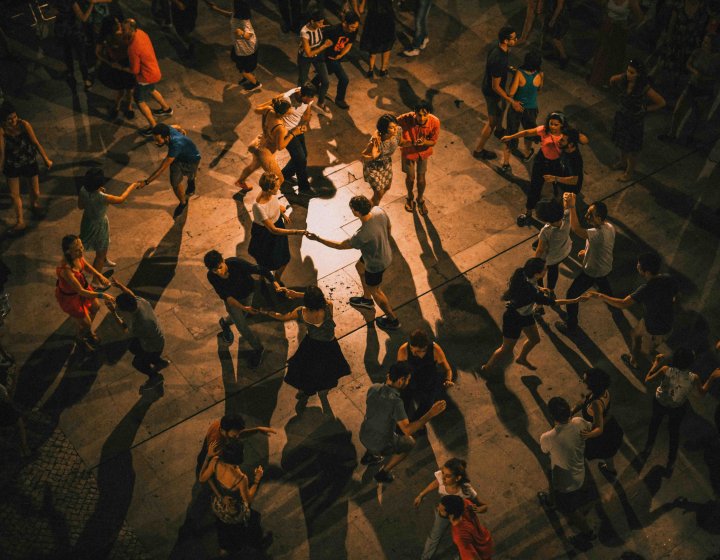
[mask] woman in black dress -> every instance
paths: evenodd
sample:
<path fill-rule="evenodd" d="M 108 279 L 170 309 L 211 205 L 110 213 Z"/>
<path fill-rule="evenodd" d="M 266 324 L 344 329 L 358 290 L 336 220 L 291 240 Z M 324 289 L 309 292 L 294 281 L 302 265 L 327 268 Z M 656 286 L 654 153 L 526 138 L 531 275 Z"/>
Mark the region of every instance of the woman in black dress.
<path fill-rule="evenodd" d="M 585 456 L 586 460 L 602 459 L 599 467 L 602 472 L 612 477 L 617 475 L 614 463 L 614 457 L 617 453 L 623 441 L 624 432 L 614 417 L 610 414 L 611 400 L 609 391 L 610 377 L 604 370 L 597 368 L 591 368 L 583 374 L 583 381 L 591 392 L 573 410 L 573 414 L 580 412 L 583 418 L 592 424 L 592 429 L 588 432 L 583 432 L 582 437 L 586 439 L 585 448 Z"/>
<path fill-rule="evenodd" d="M 319 392 L 322 399 L 328 391 L 337 386 L 340 378 L 350 374 L 350 368 L 335 336 L 335 323 L 333 319 L 333 303 L 327 300 L 318 286 L 308 286 L 304 293 L 282 288 L 281 291 L 290 299 L 303 298 L 304 305 L 288 313 L 264 312 L 267 316 L 283 321 L 296 320 L 307 327 L 307 332 L 294 355 L 289 359 L 285 382 L 298 389 L 297 398 L 302 401 Z"/>
<path fill-rule="evenodd" d="M 503 340 L 501 346 L 496 349 L 486 364 L 480 368 L 483 373 L 492 369 L 498 361 L 508 356 L 512 356 L 514 348 L 522 333 L 526 334 L 526 340 L 518 357 L 515 362 L 531 370 L 538 369 L 527 360 L 530 351 L 541 341 L 533 312 L 535 305 L 564 305 L 578 303 L 590 297 L 587 293 L 575 299 L 555 299 L 549 289 L 538 287 L 537 282 L 544 277 L 547 271 L 545 259 L 534 257 L 527 260 L 524 266 L 515 270 L 509 281 L 508 288 L 502 297 L 506 304 L 506 310 L 503 316 L 502 330 Z"/>
<path fill-rule="evenodd" d="M 86 34 L 83 25 L 89 20 L 94 8 L 95 0 L 90 0 L 84 10 L 76 0 L 56 0 L 55 5 L 57 12 L 54 29 L 55 35 L 63 49 L 63 56 L 67 71 L 67 79 L 74 84 L 74 61 L 73 52 L 77 57 L 78 63 L 82 76 L 85 89 L 92 87 L 93 83 L 89 73 L 86 50 L 87 46 Z"/>
<path fill-rule="evenodd" d="M 666 101 L 652 87 L 643 63 L 634 59 L 629 62 L 625 72 L 614 76 L 610 79 L 610 85 L 620 90 L 620 109 L 615 113 L 612 137 L 612 141 L 620 149 L 620 159 L 612 168 L 625 171 L 617 180 L 624 182 L 632 180 L 637 157 L 643 145 L 644 127 L 644 121 L 646 113 L 660 110 L 666 105 Z"/>
<path fill-rule="evenodd" d="M 356 2 L 358 15 L 362 13 L 367 5 L 367 14 L 360 43 L 360 49 L 369 53 L 369 69 L 367 73 L 367 78 L 372 78 L 375 66 L 376 55 L 381 54 L 381 68 L 376 74 L 381 77 L 387 76 L 391 50 L 395 40 L 395 17 L 391 0 L 360 0 Z"/>

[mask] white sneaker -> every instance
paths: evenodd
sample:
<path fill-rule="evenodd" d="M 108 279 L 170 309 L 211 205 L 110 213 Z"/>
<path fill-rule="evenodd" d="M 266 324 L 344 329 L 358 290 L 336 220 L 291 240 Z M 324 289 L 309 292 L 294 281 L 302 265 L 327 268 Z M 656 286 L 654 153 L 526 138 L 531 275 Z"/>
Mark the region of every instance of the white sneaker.
<path fill-rule="evenodd" d="M 420 46 L 421 51 L 422 50 L 426 48 L 430 41 L 429 37 L 426 37 L 423 41 Z"/>
<path fill-rule="evenodd" d="M 410 57 L 414 57 L 419 55 L 421 50 L 417 49 L 408 49 L 403 52 L 404 57 L 405 56 Z"/>
<path fill-rule="evenodd" d="M 113 268 L 117 266 L 117 263 L 113 261 L 106 257 L 104 268 Z"/>

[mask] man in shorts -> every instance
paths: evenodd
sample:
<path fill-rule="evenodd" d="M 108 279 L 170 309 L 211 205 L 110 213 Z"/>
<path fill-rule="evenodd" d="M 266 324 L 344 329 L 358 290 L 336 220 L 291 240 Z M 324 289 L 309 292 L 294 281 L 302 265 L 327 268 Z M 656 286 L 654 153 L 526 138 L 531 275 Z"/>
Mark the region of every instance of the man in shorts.
<path fill-rule="evenodd" d="M 428 412 L 413 422 L 408 421 L 400 392 L 407 387 L 411 376 L 411 366 L 406 362 L 399 362 L 390 367 L 385 383 L 374 383 L 368 390 L 366 400 L 366 413 L 360 428 L 360 441 L 367 449 L 360 462 L 365 465 L 382 463 L 385 455 L 391 455 L 390 460 L 373 476 L 377 482 L 392 482 L 394 478 L 390 471 L 407 457 L 415 444 L 413 434 L 425 426 L 427 422 L 444 411 L 447 403 L 441 400 L 434 403 Z M 401 431 L 401 436 L 396 431 L 396 427 Z"/>
<path fill-rule="evenodd" d="M 423 216 L 428 213 L 424 197 L 428 159 L 433 153 L 433 147 L 438 141 L 440 130 L 440 122 L 438 118 L 430 113 L 430 104 L 426 101 L 421 101 L 415 104 L 413 112 L 409 112 L 399 116 L 397 120 L 402 130 L 401 152 L 402 156 L 402 169 L 406 176 L 407 196 L 405 206 L 406 211 L 413 212 L 417 203 L 418 212 Z M 417 200 L 414 199 L 413 192 L 415 181 L 417 181 Z"/>
<path fill-rule="evenodd" d="M 168 145 L 168 154 L 157 169 L 146 179 L 141 182 L 143 188 L 160 176 L 166 169 L 170 168 L 170 183 L 179 202 L 173 214 L 174 219 L 179 217 L 187 207 L 188 197 L 194 194 L 196 189 L 195 180 L 201 156 L 195 144 L 188 138 L 185 130 L 176 125 L 156 124 L 152 130 L 152 134 L 158 147 Z M 183 177 L 187 177 L 187 190 L 183 184 Z"/>
<path fill-rule="evenodd" d="M 156 90 L 156 84 L 161 80 L 161 73 L 152 43 L 147 33 L 137 27 L 137 22 L 130 17 L 123 22 L 123 33 L 128 45 L 127 49 L 128 53 L 129 67 L 124 70 L 136 76 L 137 85 L 134 90 L 134 99 L 140 111 L 148 122 L 148 127 L 140 130 L 140 134 L 148 137 L 152 135 L 152 128 L 157 124 L 154 116 L 169 116 L 173 114 L 173 110 L 166 102 L 160 92 Z M 147 102 L 152 96 L 160 105 L 160 109 L 150 110 Z"/>
<path fill-rule="evenodd" d="M 591 292 L 591 295 L 618 309 L 627 309 L 637 303 L 641 304 L 643 308 L 643 317 L 632 331 L 630 353 L 621 356 L 624 363 L 632 370 L 639 371 L 639 360 L 642 356 L 642 341 L 646 334 L 650 339 L 649 356 L 656 356 L 659 345 L 666 341 L 672 331 L 674 319 L 674 304 L 678 291 L 678 284 L 675 278 L 667 274 L 660 274 L 662 259 L 658 254 L 649 252 L 640 255 L 637 264 L 637 271 L 647 281 L 625 298 L 617 298 L 598 292 Z"/>
<path fill-rule="evenodd" d="M 392 261 L 392 252 L 389 239 L 391 228 L 389 217 L 379 206 L 372 206 L 371 201 L 364 196 L 360 195 L 352 198 L 349 205 L 354 216 L 360 220 L 361 226 L 353 236 L 341 242 L 325 240 L 313 233 L 306 234 L 309 239 L 317 241 L 329 247 L 340 250 L 357 249 L 361 250 L 361 258 L 356 264 L 363 288 L 363 295 L 349 298 L 352 306 L 374 310 L 376 303 L 385 312 L 385 316 L 376 318 L 375 322 L 379 328 L 386 330 L 397 330 L 401 325 L 381 286 L 384 272 Z"/>
<path fill-rule="evenodd" d="M 498 44 L 492 47 L 487 56 L 485 74 L 483 80 L 482 91 L 487 105 L 488 119 L 483 128 L 477 147 L 473 152 L 475 159 L 490 160 L 497 158 L 497 154 L 485 149 L 485 145 L 494 130 L 500 126 L 506 102 L 510 104 L 515 111 L 522 112 L 522 104 L 511 97 L 505 92 L 507 76 L 509 69 L 509 48 L 516 44 L 517 38 L 515 30 L 511 27 L 505 26 L 498 32 Z"/>

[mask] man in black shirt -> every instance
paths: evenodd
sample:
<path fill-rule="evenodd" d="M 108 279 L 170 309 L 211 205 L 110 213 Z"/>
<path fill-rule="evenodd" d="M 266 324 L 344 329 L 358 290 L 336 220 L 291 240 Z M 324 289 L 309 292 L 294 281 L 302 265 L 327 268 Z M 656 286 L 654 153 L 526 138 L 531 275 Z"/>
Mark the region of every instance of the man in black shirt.
<path fill-rule="evenodd" d="M 658 346 L 668 338 L 672 330 L 674 318 L 674 302 L 679 289 L 676 279 L 667 274 L 660 274 L 661 262 L 660 256 L 655 253 L 644 253 L 639 256 L 637 266 L 638 271 L 647 281 L 624 299 L 612 297 L 592 291 L 591 296 L 601 299 L 612 307 L 626 309 L 639 302 L 643 308 L 643 317 L 633 331 L 631 336 L 632 342 L 629 354 L 622 354 L 622 359 L 631 369 L 637 370 L 639 366 L 638 360 L 642 355 L 642 340 L 646 332 L 650 339 L 650 355 L 655 356 Z"/>
<path fill-rule="evenodd" d="M 498 155 L 485 149 L 485 145 L 491 134 L 501 123 L 506 102 L 512 105 L 513 109 L 518 112 L 522 112 L 522 104 L 508 95 L 505 90 L 507 75 L 509 68 L 509 48 L 515 45 L 517 38 L 515 30 L 511 27 L 505 26 L 498 32 L 498 44 L 491 49 L 487 57 L 485 74 L 483 80 L 482 91 L 487 105 L 488 119 L 483 128 L 477 147 L 473 152 L 473 156 L 477 159 L 488 160 L 495 159 Z"/>
<path fill-rule="evenodd" d="M 349 79 L 343 67 L 342 62 L 344 58 L 351 49 L 354 42 L 355 42 L 359 25 L 359 16 L 352 11 L 345 14 L 342 23 L 330 27 L 323 30 L 323 38 L 332 40 L 332 46 L 325 51 L 326 65 L 329 74 L 334 74 L 338 79 L 337 93 L 334 99 L 335 105 L 343 109 L 349 109 L 349 106 L 345 100 L 346 91 L 349 83 Z"/>
<path fill-rule="evenodd" d="M 580 141 L 579 132 L 574 129 L 567 129 L 563 134 L 558 144 L 562 151 L 560 158 L 560 167 L 562 171 L 560 175 L 543 175 L 545 182 L 553 183 L 553 187 L 555 198 L 562 202 L 564 192 L 579 193 L 582 187 L 584 174 L 583 167 L 583 160 L 579 148 Z"/>
<path fill-rule="evenodd" d="M 232 344 L 234 337 L 230 327 L 233 323 L 255 351 L 248 361 L 248 365 L 253 369 L 259 366 L 262 360 L 265 350 L 263 346 L 257 337 L 248 326 L 246 314 L 255 314 L 256 312 L 252 305 L 255 284 L 252 275 L 261 275 L 274 285 L 274 277 L 270 271 L 239 258 L 232 257 L 225 260 L 217 250 L 211 250 L 204 256 L 204 262 L 208 270 L 207 278 L 217 294 L 224 302 L 229 315 L 219 321 L 222 331 L 223 340 L 228 344 Z"/>

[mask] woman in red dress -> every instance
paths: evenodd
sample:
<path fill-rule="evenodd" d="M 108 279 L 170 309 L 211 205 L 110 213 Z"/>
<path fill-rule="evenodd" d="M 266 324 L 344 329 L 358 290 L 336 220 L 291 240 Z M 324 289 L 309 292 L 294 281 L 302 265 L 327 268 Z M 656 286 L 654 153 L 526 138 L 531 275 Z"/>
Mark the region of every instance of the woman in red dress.
<path fill-rule="evenodd" d="M 114 303 L 114 297 L 101 291 L 95 291 L 88 282 L 84 274 L 86 269 L 96 277 L 105 288 L 110 285 L 107 278 L 85 261 L 83 257 L 84 250 L 81 239 L 75 235 L 66 235 L 62 240 L 63 257 L 56 269 L 57 280 L 55 294 L 61 309 L 76 321 L 79 330 L 77 340 L 84 347 L 89 350 L 93 350 L 99 339 L 92 329 L 92 324 L 99 308 L 98 299 L 103 299 L 110 304 Z"/>

